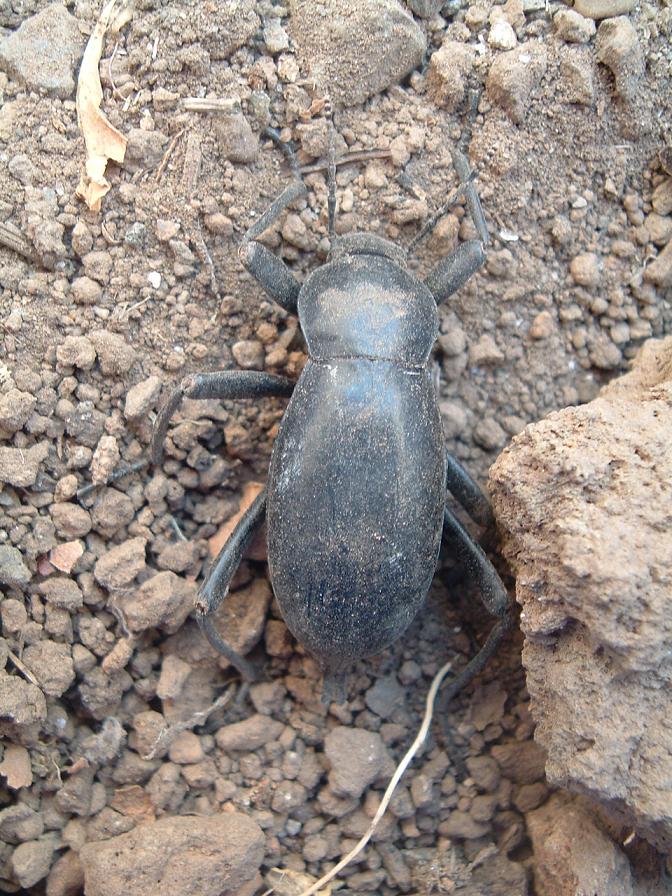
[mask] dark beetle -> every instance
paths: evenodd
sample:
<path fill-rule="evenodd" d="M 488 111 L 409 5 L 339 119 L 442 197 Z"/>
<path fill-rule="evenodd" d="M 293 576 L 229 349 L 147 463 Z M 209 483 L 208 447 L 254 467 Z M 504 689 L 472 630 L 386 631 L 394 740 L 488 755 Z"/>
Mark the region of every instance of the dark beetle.
<path fill-rule="evenodd" d="M 299 284 L 281 260 L 256 240 L 290 203 L 307 192 L 291 154 L 283 147 L 293 165 L 295 180 L 246 234 L 240 253 L 245 266 L 279 305 L 298 315 L 310 357 L 296 384 L 282 377 L 259 372 L 223 371 L 186 377 L 159 414 L 153 440 L 153 460 L 158 463 L 170 418 L 183 397 L 226 399 L 292 395 L 273 448 L 268 485 L 249 508 L 214 562 L 198 598 L 199 621 L 210 641 L 248 678 L 254 678 L 254 667 L 223 641 L 210 618 L 223 599 L 249 542 L 267 515 L 269 575 L 283 616 L 293 635 L 315 656 L 324 673 L 323 699 L 343 699 L 344 675 L 356 660 L 382 651 L 405 631 L 425 601 L 434 574 L 442 538 L 476 579 L 483 602 L 499 620 L 482 650 L 448 689 L 454 693 L 483 666 L 510 624 L 510 601 L 501 580 L 483 552 L 446 506 L 446 487 L 478 523 L 489 526 L 492 515 L 486 498 L 459 462 L 447 453 L 428 359 L 439 329 L 438 307 L 484 263 L 488 231 L 465 156 L 456 151 L 454 159 L 462 193 L 480 238 L 463 243 L 422 282 L 405 268 L 406 251 L 375 235 L 359 233 L 339 238 L 334 237 L 335 187 L 333 152 L 330 159 L 329 226 L 332 248 L 328 262 Z"/>

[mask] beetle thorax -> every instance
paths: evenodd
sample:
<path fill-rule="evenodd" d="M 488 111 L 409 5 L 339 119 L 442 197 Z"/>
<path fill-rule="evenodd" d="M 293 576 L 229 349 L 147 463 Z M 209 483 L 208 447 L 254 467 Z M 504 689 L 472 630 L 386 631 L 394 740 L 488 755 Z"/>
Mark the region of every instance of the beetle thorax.
<path fill-rule="evenodd" d="M 341 258 L 317 270 L 302 287 L 298 302 L 299 317 L 311 358 L 319 361 L 346 357 L 378 359 L 397 362 L 409 366 L 420 367 L 425 365 L 438 331 L 438 316 L 435 302 L 430 292 L 418 279 L 389 259 L 378 256 L 360 254 Z"/>

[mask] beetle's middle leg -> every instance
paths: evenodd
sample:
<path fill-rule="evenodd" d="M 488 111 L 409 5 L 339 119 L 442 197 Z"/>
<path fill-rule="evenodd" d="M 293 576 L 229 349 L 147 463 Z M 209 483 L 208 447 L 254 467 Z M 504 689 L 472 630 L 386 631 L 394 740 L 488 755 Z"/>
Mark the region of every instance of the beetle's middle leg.
<path fill-rule="evenodd" d="M 444 508 L 443 540 L 449 545 L 454 557 L 465 566 L 470 577 L 476 584 L 481 600 L 486 608 L 497 620 L 481 649 L 460 674 L 448 683 L 443 690 L 441 699 L 443 707 L 472 680 L 485 666 L 496 651 L 506 634 L 514 626 L 513 603 L 499 575 L 480 546 L 460 523 L 448 507 Z"/>
<path fill-rule="evenodd" d="M 425 279 L 424 283 L 429 288 L 438 304 L 445 300 L 467 282 L 470 277 L 486 262 L 485 248 L 489 241 L 489 235 L 480 200 L 473 181 L 473 176 L 466 156 L 459 150 L 455 149 L 452 154 L 453 164 L 460 180 L 460 190 L 464 195 L 467 207 L 476 229 L 478 239 L 465 241 L 458 246 L 456 250 L 441 260 Z"/>

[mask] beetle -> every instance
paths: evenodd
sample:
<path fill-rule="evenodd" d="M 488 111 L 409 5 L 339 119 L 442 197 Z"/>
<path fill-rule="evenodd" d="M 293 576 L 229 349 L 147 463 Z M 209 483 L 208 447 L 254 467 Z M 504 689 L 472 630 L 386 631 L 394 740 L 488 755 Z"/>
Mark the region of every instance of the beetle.
<path fill-rule="evenodd" d="M 324 675 L 323 701 L 343 701 L 345 675 L 356 660 L 379 653 L 402 635 L 423 605 L 433 579 L 442 540 L 476 581 L 481 599 L 497 621 L 479 653 L 447 687 L 453 695 L 483 667 L 512 623 L 511 602 L 503 583 L 485 553 L 445 503 L 448 490 L 476 523 L 489 528 L 493 521 L 487 498 L 457 459 L 447 454 L 429 360 L 439 327 L 438 308 L 484 263 L 488 231 L 467 159 L 458 149 L 452 155 L 460 187 L 434 218 L 463 196 L 479 238 L 463 242 L 422 281 L 406 268 L 406 250 L 375 234 L 335 235 L 336 189 L 332 131 L 328 170 L 328 216 L 331 247 L 327 263 L 313 271 L 303 283 L 258 239 L 289 205 L 307 193 L 294 154 L 271 128 L 267 132 L 291 163 L 294 179 L 245 235 L 239 251 L 243 264 L 276 303 L 299 318 L 309 356 L 297 382 L 264 372 L 227 370 L 186 376 L 157 416 L 152 442 L 152 461 L 159 464 L 169 421 L 183 399 L 235 399 L 281 396 L 290 398 L 273 447 L 267 486 L 249 507 L 213 563 L 197 597 L 197 618 L 208 640 L 250 681 L 256 677 L 255 667 L 226 643 L 213 624 L 212 615 L 227 595 L 231 580 L 255 532 L 266 517 L 269 575 L 282 615 L 291 633 L 315 657 Z"/>

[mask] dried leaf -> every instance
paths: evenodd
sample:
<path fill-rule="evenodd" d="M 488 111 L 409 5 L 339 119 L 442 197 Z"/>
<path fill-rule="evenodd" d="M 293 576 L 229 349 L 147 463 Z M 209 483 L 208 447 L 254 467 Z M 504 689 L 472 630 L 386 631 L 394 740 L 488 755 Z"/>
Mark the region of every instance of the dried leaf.
<path fill-rule="evenodd" d="M 0 763 L 0 774 L 6 778 L 8 786 L 12 789 L 17 790 L 23 787 L 28 787 L 32 785 L 33 779 L 30 757 L 27 749 L 23 746 L 12 744 L 8 744 L 5 748 L 4 757 L 2 763 Z"/>
<path fill-rule="evenodd" d="M 99 65 L 106 31 L 110 28 L 117 30 L 130 19 L 130 9 L 124 8 L 115 15 L 116 0 L 108 0 L 92 32 L 83 56 L 78 78 L 76 103 L 79 125 L 84 137 L 86 146 L 86 165 L 76 192 L 94 212 L 100 210 L 102 197 L 110 190 L 110 184 L 104 176 L 108 160 L 120 163 L 124 160 L 127 140 L 108 120 L 100 110 L 103 94 L 99 74 Z"/>
<path fill-rule="evenodd" d="M 73 541 L 58 545 L 49 552 L 49 562 L 58 570 L 65 573 L 70 573 L 72 569 L 84 552 L 83 544 L 79 541 Z"/>
<path fill-rule="evenodd" d="M 243 487 L 243 492 L 238 511 L 228 520 L 219 529 L 208 541 L 211 556 L 215 557 L 229 538 L 242 516 L 263 489 L 263 485 L 256 482 L 248 482 Z M 253 559 L 257 559 L 253 552 L 254 542 L 248 551 L 248 553 Z M 264 555 L 261 559 L 265 559 L 265 550 Z"/>
<path fill-rule="evenodd" d="M 309 874 L 288 869 L 272 868 L 266 876 L 266 881 L 269 887 L 272 887 L 273 893 L 277 896 L 299 896 L 304 890 L 312 885 L 316 882 L 315 878 Z M 331 896 L 332 890 L 330 885 L 316 892 L 315 896 Z"/>

